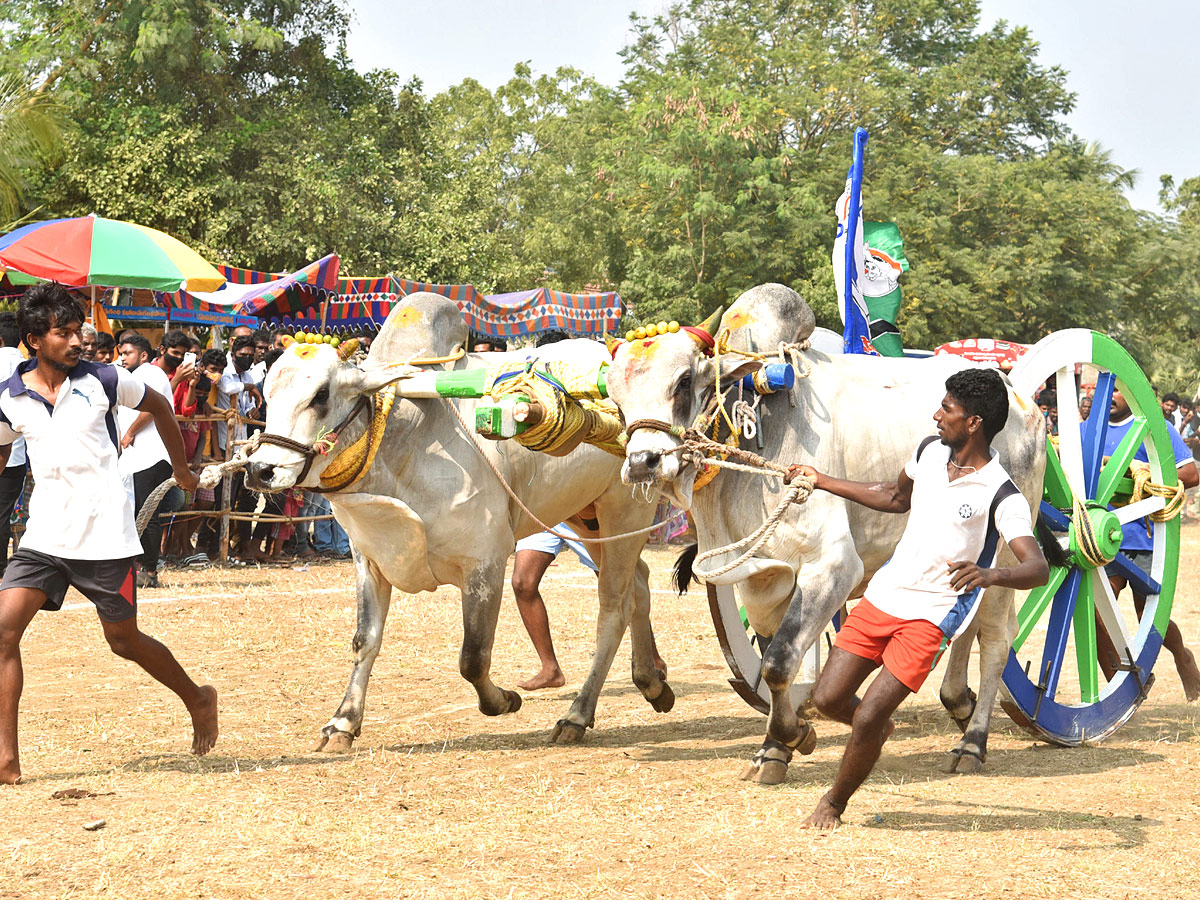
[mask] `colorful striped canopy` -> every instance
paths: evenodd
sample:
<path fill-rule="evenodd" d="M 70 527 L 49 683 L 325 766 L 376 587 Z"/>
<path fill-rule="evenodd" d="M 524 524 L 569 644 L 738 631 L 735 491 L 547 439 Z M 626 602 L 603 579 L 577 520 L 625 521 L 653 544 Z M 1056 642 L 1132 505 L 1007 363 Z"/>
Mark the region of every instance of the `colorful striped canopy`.
<path fill-rule="evenodd" d="M 336 295 L 339 261 L 337 254 L 331 254 L 290 274 L 280 276 L 222 266 L 228 282 L 223 290 L 209 293 L 201 292 L 176 292 L 165 297 L 168 304 L 181 308 L 219 310 L 245 316 L 268 318 L 291 314 L 318 304 Z"/>
<path fill-rule="evenodd" d="M 75 286 L 90 285 L 158 290 L 174 290 L 184 287 L 191 290 L 216 291 L 226 280 L 216 269 L 185 244 L 161 231 L 132 223 L 90 216 L 31 223 L 0 237 L 0 264 L 28 275 Z"/>
<path fill-rule="evenodd" d="M 566 293 L 543 288 L 533 290 L 484 296 L 459 304 L 469 328 L 479 335 L 505 340 L 558 330 L 580 337 L 600 335 L 615 332 L 622 313 L 621 299 L 616 292 L 589 293 Z"/>

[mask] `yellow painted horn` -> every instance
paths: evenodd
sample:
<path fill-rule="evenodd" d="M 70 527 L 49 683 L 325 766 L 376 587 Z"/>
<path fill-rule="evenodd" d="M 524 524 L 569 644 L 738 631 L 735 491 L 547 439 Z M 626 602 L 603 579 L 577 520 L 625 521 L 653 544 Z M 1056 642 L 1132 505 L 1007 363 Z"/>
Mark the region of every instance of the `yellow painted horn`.
<path fill-rule="evenodd" d="M 695 327 L 703 331 L 711 336 L 715 336 L 724 310 L 724 306 L 719 306 L 711 315 Z"/>
<path fill-rule="evenodd" d="M 605 338 L 606 347 L 611 355 L 615 354 L 616 350 L 623 342 L 618 338 L 607 336 Z"/>
<path fill-rule="evenodd" d="M 356 338 L 340 343 L 337 349 L 338 355 L 343 361 L 348 360 L 358 349 L 360 345 L 360 341 Z"/>
<path fill-rule="evenodd" d="M 281 341 L 285 349 L 291 346 L 296 343 L 295 338 L 287 334 L 281 335 Z"/>

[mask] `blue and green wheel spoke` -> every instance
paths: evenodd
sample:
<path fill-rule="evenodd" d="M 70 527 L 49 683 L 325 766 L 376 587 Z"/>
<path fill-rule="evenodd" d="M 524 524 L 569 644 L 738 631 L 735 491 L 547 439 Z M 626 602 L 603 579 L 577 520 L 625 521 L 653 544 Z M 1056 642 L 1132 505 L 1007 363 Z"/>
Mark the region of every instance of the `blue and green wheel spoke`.
<path fill-rule="evenodd" d="M 1111 337 L 1077 328 L 1053 334 L 1033 347 L 1011 374 L 1015 389 L 1029 397 L 1048 379 L 1058 388 L 1060 433 L 1056 447 L 1050 443 L 1043 485 L 1042 518 L 1059 537 L 1066 535 L 1071 565 L 1052 568 L 1049 583 L 1030 592 L 1019 607 L 1017 631 L 1004 673 L 1005 707 L 1022 726 L 1049 742 L 1073 745 L 1110 735 L 1131 716 L 1141 702 L 1169 620 L 1178 562 L 1179 519 L 1155 524 L 1151 577 L 1120 551 L 1121 526 L 1163 507 L 1161 497 L 1104 510 L 1132 489 L 1128 471 L 1141 448 L 1146 447 L 1153 482 L 1170 485 L 1177 482 L 1172 447 L 1153 390 L 1130 356 Z M 1103 455 L 1108 436 L 1110 403 L 1115 390 L 1120 390 L 1130 406 L 1133 422 L 1107 462 Z M 1140 621 L 1135 621 L 1130 590 L 1123 603 L 1115 596 L 1102 560 L 1116 552 L 1110 567 L 1149 599 Z M 1090 415 L 1082 421 L 1076 402 L 1076 370 L 1081 362 L 1099 369 Z M 1100 628 L 1110 637 L 1120 664 L 1110 681 L 1101 677 L 1097 646 Z M 1075 496 L 1087 507 L 1090 526 L 1101 549 L 1084 552 L 1075 516 Z M 1074 676 L 1078 682 L 1078 701 L 1074 689 L 1059 689 Z"/>

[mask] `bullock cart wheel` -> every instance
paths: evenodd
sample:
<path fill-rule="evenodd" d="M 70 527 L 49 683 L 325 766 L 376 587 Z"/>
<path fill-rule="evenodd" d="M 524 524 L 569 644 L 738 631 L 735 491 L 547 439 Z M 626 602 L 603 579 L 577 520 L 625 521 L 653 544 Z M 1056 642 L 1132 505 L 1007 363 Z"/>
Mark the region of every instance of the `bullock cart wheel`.
<path fill-rule="evenodd" d="M 1145 698 L 1169 620 L 1179 557 L 1180 523 L 1178 517 L 1154 525 L 1153 556 L 1149 578 L 1120 549 L 1121 525 L 1165 507 L 1160 496 L 1129 503 L 1133 485 L 1127 471 L 1142 443 L 1147 449 L 1152 482 L 1173 487 L 1177 482 L 1174 454 L 1160 407 L 1146 378 L 1129 354 L 1108 336 L 1082 328 L 1053 333 L 1036 344 L 1017 364 L 1010 378 L 1021 397 L 1030 397 L 1047 378 L 1055 381 L 1059 413 L 1058 446 L 1048 446 L 1041 512 L 1069 556 L 1069 566 L 1051 568 L 1049 583 L 1030 592 L 1018 606 L 1018 628 L 1003 676 L 1003 708 L 1018 724 L 1039 738 L 1065 747 L 1100 740 L 1124 725 Z M 1109 459 L 1103 455 L 1113 388 L 1119 389 L 1130 406 L 1134 424 Z M 1093 562 L 1114 553 L 1113 565 L 1148 598 L 1141 615 L 1137 615 L 1130 587 L 1115 598 L 1103 567 Z M 1099 370 L 1090 416 L 1081 425 L 1076 374 L 1079 363 Z M 1097 652 L 1097 618 L 1111 638 L 1117 654 L 1106 661 L 1117 670 L 1111 680 L 1104 681 Z M 1103 552 L 1084 554 L 1076 511 L 1087 516 Z"/>
<path fill-rule="evenodd" d="M 734 586 L 706 584 L 709 606 L 719 644 L 733 676 L 728 679 L 733 689 L 747 704 L 765 715 L 770 711 L 770 691 L 761 676 L 762 656 L 769 644 L 769 639 L 754 632 L 736 595 Z M 801 671 L 792 685 L 790 694 L 793 707 L 798 710 L 808 701 L 816 682 L 822 661 L 827 653 L 826 633 L 806 653 Z M 840 626 L 840 617 L 835 617 L 833 628 Z"/>

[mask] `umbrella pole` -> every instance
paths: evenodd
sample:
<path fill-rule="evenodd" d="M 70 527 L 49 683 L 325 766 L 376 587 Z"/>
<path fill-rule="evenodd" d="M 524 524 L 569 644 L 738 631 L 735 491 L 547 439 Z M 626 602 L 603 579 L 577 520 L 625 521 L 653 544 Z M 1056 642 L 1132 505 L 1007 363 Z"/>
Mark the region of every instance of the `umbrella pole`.
<path fill-rule="evenodd" d="M 95 285 L 91 285 L 90 288 L 91 293 L 90 306 L 90 310 L 89 310 L 91 322 L 94 326 L 95 320 L 96 292 Z"/>
<path fill-rule="evenodd" d="M 322 333 L 325 333 L 326 326 L 328 307 L 328 302 L 323 300 L 321 307 L 321 323 L 320 328 Z"/>

